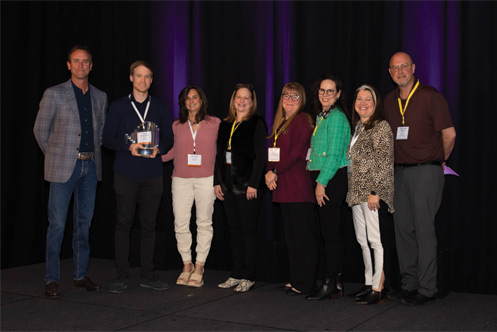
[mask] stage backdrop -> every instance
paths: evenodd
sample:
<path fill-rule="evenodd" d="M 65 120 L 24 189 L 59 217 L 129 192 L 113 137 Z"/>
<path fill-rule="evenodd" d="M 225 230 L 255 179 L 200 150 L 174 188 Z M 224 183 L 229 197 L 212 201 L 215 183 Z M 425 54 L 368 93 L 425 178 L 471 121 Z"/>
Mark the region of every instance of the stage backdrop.
<path fill-rule="evenodd" d="M 227 114 L 229 99 L 235 85 L 244 82 L 255 84 L 260 111 L 270 127 L 283 84 L 297 80 L 307 88 L 324 72 L 332 71 L 342 79 L 349 102 L 356 88 L 365 83 L 375 85 L 384 97 L 394 86 L 387 72 L 390 56 L 400 49 L 410 53 L 416 65 L 416 75 L 423 83 L 435 86 L 447 98 L 457 133 L 456 147 L 448 163 L 461 177 L 447 176 L 442 207 L 437 218 L 437 236 L 448 282 L 451 290 L 497 294 L 497 236 L 495 155 L 496 147 L 495 131 L 494 90 L 489 86 L 496 78 L 497 41 L 494 20 L 497 15 L 497 5 L 492 2 L 399 2 L 243 1 L 235 2 L 115 1 L 81 2 L 49 1 L 17 2 L 1 1 L 1 170 L 2 268 L 43 262 L 47 221 L 48 183 L 43 180 L 43 156 L 34 139 L 32 129 L 44 89 L 69 79 L 66 65 L 67 52 L 74 44 L 87 44 L 93 52 L 94 67 L 89 82 L 107 92 L 110 102 L 130 92 L 129 65 L 136 59 L 148 60 L 154 65 L 155 73 L 151 94 L 167 103 L 173 119 L 178 115 L 177 95 L 186 84 L 195 83 L 203 87 L 208 97 L 210 113 L 222 118 Z M 270 193 L 265 193 L 260 222 L 260 280 L 283 281 L 287 272 L 285 247 L 279 211 L 271 204 Z M 104 149 L 104 179 L 98 186 L 96 207 L 91 234 L 92 257 L 113 259 L 115 212 L 113 192 L 113 153 Z M 171 162 L 164 165 L 165 193 L 158 221 L 156 264 L 159 269 L 178 269 L 181 264 L 174 237 L 170 189 Z M 230 259 L 228 236 L 222 206 L 217 201 L 214 216 L 215 237 L 206 268 L 229 269 Z M 344 209 L 343 223 L 346 240 L 346 280 L 362 282 L 362 265 L 360 251 L 354 237 L 349 211 Z M 70 239 L 72 220 L 70 215 L 61 257 L 72 257 Z M 133 230 L 133 263 L 138 265 L 139 224 Z"/>

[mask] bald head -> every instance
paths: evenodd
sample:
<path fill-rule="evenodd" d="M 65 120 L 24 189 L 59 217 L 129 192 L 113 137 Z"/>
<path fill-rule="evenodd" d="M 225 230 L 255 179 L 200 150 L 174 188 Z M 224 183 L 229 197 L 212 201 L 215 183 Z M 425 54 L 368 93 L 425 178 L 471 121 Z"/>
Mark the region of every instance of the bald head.
<path fill-rule="evenodd" d="M 415 66 L 412 61 L 411 57 L 407 53 L 403 52 L 397 52 L 391 57 L 389 65 L 389 71 L 390 75 L 393 80 L 401 89 L 405 88 L 409 90 L 412 87 L 414 79 Z"/>
<path fill-rule="evenodd" d="M 411 59 L 410 55 L 404 52 L 397 52 L 391 57 L 390 62 L 390 67 L 391 67 L 393 62 L 408 63 L 413 63 L 412 59 Z"/>

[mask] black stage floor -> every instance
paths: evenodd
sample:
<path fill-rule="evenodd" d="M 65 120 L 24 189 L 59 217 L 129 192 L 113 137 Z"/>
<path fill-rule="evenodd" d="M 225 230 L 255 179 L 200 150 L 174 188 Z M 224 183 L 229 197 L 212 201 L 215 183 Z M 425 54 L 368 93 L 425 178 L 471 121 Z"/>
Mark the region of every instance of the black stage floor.
<path fill-rule="evenodd" d="M 302 296 L 288 296 L 278 284 L 257 282 L 250 292 L 239 294 L 230 289 L 220 289 L 215 286 L 226 279 L 230 273 L 225 271 L 207 270 L 205 274 L 205 285 L 198 289 L 174 285 L 180 271 L 156 271 L 158 277 L 170 284 L 171 289 L 166 291 L 156 291 L 138 286 L 139 268 L 132 268 L 127 290 L 121 294 L 108 293 L 108 287 L 115 274 L 114 261 L 92 258 L 88 277 L 104 286 L 98 293 L 71 290 L 72 259 L 61 262 L 61 295 L 53 300 L 44 296 L 44 264 L 40 264 L 1 270 L 1 331 L 8 331 L 169 331 L 488 331 L 497 330 L 497 296 L 450 292 L 444 299 L 439 299 L 433 304 L 416 307 L 409 307 L 391 299 L 388 303 L 368 306 L 355 305 L 352 298 L 346 297 L 336 300 L 308 301 Z M 352 293 L 362 285 L 345 283 L 346 293 Z"/>

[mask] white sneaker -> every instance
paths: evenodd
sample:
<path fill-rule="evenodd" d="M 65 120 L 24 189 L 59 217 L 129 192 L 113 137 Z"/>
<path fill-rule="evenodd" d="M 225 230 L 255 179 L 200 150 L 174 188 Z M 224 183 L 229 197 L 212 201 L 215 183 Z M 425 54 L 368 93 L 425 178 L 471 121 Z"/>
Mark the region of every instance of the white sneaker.
<path fill-rule="evenodd" d="M 240 284 L 241 280 L 242 279 L 237 279 L 230 277 L 225 281 L 225 282 L 218 285 L 219 288 L 231 288 Z"/>
<path fill-rule="evenodd" d="M 245 280 L 247 279 L 241 279 L 240 283 L 239 284 L 234 290 L 234 291 L 239 292 L 245 292 L 249 290 L 255 283 L 255 281 Z"/>

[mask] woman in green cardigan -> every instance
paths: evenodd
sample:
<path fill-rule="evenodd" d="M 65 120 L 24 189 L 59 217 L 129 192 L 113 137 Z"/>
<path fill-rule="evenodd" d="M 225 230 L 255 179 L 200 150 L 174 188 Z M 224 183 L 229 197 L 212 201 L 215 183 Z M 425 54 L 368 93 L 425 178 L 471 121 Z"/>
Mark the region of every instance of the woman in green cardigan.
<path fill-rule="evenodd" d="M 343 296 L 342 270 L 343 266 L 343 247 L 340 223 L 341 208 L 344 203 L 348 189 L 347 180 L 347 170 L 346 149 L 349 143 L 351 132 L 350 121 L 348 116 L 342 82 L 334 75 L 326 73 L 312 86 L 311 91 L 314 101 L 314 112 L 317 114 L 315 128 L 311 138 L 311 148 L 307 168 L 310 172 L 315 186 L 315 194 L 318 208 L 322 239 L 324 243 L 324 255 L 325 261 L 323 281 L 321 287 L 313 294 L 307 296 L 307 300 L 321 300 L 327 298 L 337 298 Z"/>

